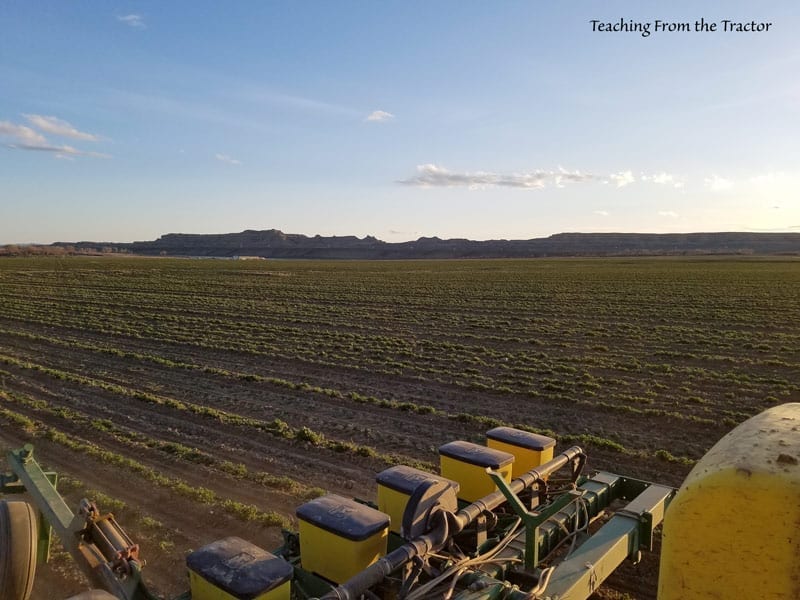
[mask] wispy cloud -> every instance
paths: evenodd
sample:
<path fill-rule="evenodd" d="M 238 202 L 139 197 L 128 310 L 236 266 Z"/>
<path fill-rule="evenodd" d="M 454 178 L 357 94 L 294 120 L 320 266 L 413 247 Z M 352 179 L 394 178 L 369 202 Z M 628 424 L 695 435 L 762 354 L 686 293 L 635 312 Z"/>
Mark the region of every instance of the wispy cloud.
<path fill-rule="evenodd" d="M 53 116 L 47 116 L 32 114 L 22 114 L 33 126 L 46 133 L 59 136 L 80 140 L 96 142 L 100 140 L 99 136 L 93 134 L 80 131 L 66 121 L 57 118 Z"/>
<path fill-rule="evenodd" d="M 640 176 L 640 180 L 644 182 L 649 182 L 660 185 L 669 186 L 678 189 L 685 187 L 685 182 L 680 178 L 674 175 L 662 171 L 653 175 L 643 174 Z"/>
<path fill-rule="evenodd" d="M 417 165 L 417 175 L 407 179 L 398 181 L 399 184 L 422 187 L 468 187 L 472 189 L 487 187 L 502 187 L 532 189 L 545 188 L 548 184 L 560 186 L 565 182 L 571 183 L 588 181 L 597 179 L 595 175 L 581 173 L 577 171 L 572 172 L 564 170 L 554 171 L 548 171 L 540 170 L 524 173 L 501 174 L 482 171 L 458 173 L 434 164 Z"/>
<path fill-rule="evenodd" d="M 674 176 L 670 174 L 664 172 L 660 172 L 662 173 L 657 174 L 652 177 L 652 181 L 657 184 L 663 185 L 672 184 L 674 183 Z"/>
<path fill-rule="evenodd" d="M 51 143 L 42 134 L 27 126 L 6 121 L 0 121 L 0 137 L 12 138 L 7 146 L 10 149 L 42 152 L 54 154 L 56 158 L 66 158 L 80 156 L 99 158 L 111 158 L 108 154 L 81 150 L 68 145 L 60 145 Z M 69 124 L 54 117 L 42 117 L 38 115 L 24 115 L 30 122 L 44 131 L 57 135 L 95 141 L 101 138 L 80 132 Z"/>
<path fill-rule="evenodd" d="M 558 171 L 553 173 L 553 183 L 557 186 L 555 187 L 563 188 L 565 183 L 579 183 L 598 179 L 594 175 L 583 173 L 579 171 L 569 171 L 560 166 Z"/>
<path fill-rule="evenodd" d="M 452 171 L 438 164 L 429 163 L 416 166 L 417 175 L 395 182 L 404 185 L 423 187 L 467 187 L 471 189 L 480 189 L 488 187 L 502 187 L 532 189 L 539 189 L 551 186 L 562 188 L 568 184 L 589 182 L 609 185 L 619 189 L 634 185 L 663 186 L 683 191 L 687 183 L 686 177 L 663 171 L 639 172 L 635 174 L 633 170 L 627 169 L 609 173 L 594 173 L 577 170 L 572 171 L 561 167 L 555 170 L 538 169 L 524 172 L 502 173 L 481 170 L 469 172 Z M 769 186 L 778 186 L 789 187 L 793 181 L 800 181 L 781 172 L 771 172 L 738 181 L 729 180 L 716 175 L 704 179 L 705 186 L 715 192 L 729 189 L 739 184 L 764 187 Z M 601 217 L 604 211 L 595 211 Z"/>
<path fill-rule="evenodd" d="M 214 155 L 216 159 L 221 162 L 232 165 L 241 165 L 241 161 L 224 154 L 218 153 Z"/>
<path fill-rule="evenodd" d="M 39 133 L 29 127 L 12 123 L 7 121 L 0 121 L 0 136 L 5 137 L 9 137 L 22 144 L 29 144 L 33 145 L 46 143 L 46 139 Z"/>
<path fill-rule="evenodd" d="M 733 181 L 724 178 L 715 174 L 710 177 L 705 179 L 704 183 L 710 190 L 716 192 L 728 190 L 734 186 Z"/>
<path fill-rule="evenodd" d="M 74 156 L 80 156 L 98 158 L 111 158 L 109 154 L 87 151 L 83 151 L 68 145 L 51 145 L 46 143 L 44 144 L 9 144 L 8 147 L 12 149 L 54 153 L 57 158 L 62 158 Z"/>
<path fill-rule="evenodd" d="M 663 211 L 659 211 L 658 214 L 660 216 L 674 219 L 679 218 L 679 214 L 677 212 L 670 210 L 665 210 Z"/>
<path fill-rule="evenodd" d="M 117 16 L 117 20 L 124 23 L 133 28 L 143 29 L 147 27 L 142 16 L 137 14 L 129 14 L 122 16 Z"/>
<path fill-rule="evenodd" d="M 635 178 L 632 173 L 633 172 L 629 170 L 622 172 L 616 173 L 609 175 L 609 179 L 615 183 L 617 188 L 621 188 L 635 182 Z"/>
<path fill-rule="evenodd" d="M 597 210 L 593 211 L 593 214 L 605 217 L 609 216 L 610 213 L 608 211 L 604 210 Z"/>
<path fill-rule="evenodd" d="M 373 122 L 380 122 L 387 121 L 393 119 L 395 115 L 386 111 L 380 110 L 375 110 L 366 117 L 364 121 Z"/>

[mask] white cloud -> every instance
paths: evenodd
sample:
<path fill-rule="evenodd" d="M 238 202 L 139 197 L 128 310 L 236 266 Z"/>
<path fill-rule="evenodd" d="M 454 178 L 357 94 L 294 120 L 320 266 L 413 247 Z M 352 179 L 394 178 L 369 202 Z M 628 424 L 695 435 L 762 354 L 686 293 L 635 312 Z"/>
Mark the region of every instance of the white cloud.
<path fill-rule="evenodd" d="M 686 183 L 674 175 L 662 171 L 662 172 L 656 174 L 649 177 L 645 176 L 640 177 L 644 181 L 650 181 L 656 184 L 670 186 L 676 189 L 682 189 Z"/>
<path fill-rule="evenodd" d="M 224 154 L 217 153 L 215 156 L 216 159 L 221 162 L 232 165 L 241 165 L 241 161 L 240 161 L 229 156 Z"/>
<path fill-rule="evenodd" d="M 657 174 L 652 177 L 652 181 L 657 184 L 661 185 L 674 184 L 675 182 L 675 178 L 673 175 L 665 173 L 666 172 L 662 172 Z"/>
<path fill-rule="evenodd" d="M 380 122 L 390 120 L 394 118 L 394 114 L 381 110 L 375 110 L 366 117 L 364 121 L 376 122 Z"/>
<path fill-rule="evenodd" d="M 102 153 L 83 151 L 67 145 L 53 145 L 43 135 L 27 126 L 19 125 L 5 121 L 0 121 L 0 137 L 11 137 L 13 142 L 6 146 L 11 149 L 54 153 L 56 158 L 65 158 L 77 156 L 82 156 L 98 158 L 110 158 L 110 155 Z"/>
<path fill-rule="evenodd" d="M 679 216 L 680 215 L 676 212 L 671 210 L 666 210 L 668 211 L 659 211 L 658 214 L 659 216 L 671 218 L 678 218 Z"/>
<path fill-rule="evenodd" d="M 133 28 L 137 28 L 142 29 L 147 27 L 142 16 L 137 14 L 128 14 L 130 15 L 117 16 L 117 20 L 126 24 Z"/>
<path fill-rule="evenodd" d="M 0 136 L 6 137 L 10 137 L 23 144 L 28 144 L 32 145 L 41 144 L 46 144 L 46 139 L 39 133 L 29 127 L 23 125 L 19 125 L 6 121 L 0 121 Z"/>
<path fill-rule="evenodd" d="M 563 188 L 566 181 L 571 183 L 588 181 L 596 178 L 592 175 L 583 174 L 576 170 L 571 172 L 559 166 L 558 172 L 554 174 L 553 180 L 556 187 Z"/>
<path fill-rule="evenodd" d="M 715 174 L 708 178 L 705 179 L 705 184 L 710 190 L 715 192 L 727 190 L 733 188 L 733 181 L 726 179 Z"/>
<path fill-rule="evenodd" d="M 627 186 L 635 181 L 632 171 L 628 170 L 628 171 L 621 172 L 609 175 L 610 180 L 616 183 L 616 187 L 619 188 Z"/>
<path fill-rule="evenodd" d="M 399 181 L 400 184 L 422 187 L 467 187 L 471 189 L 478 189 L 488 187 L 504 187 L 530 189 L 538 189 L 543 188 L 550 184 L 561 187 L 564 182 L 581 182 L 598 179 L 592 174 L 583 174 L 578 171 L 571 172 L 562 169 L 558 171 L 546 171 L 540 170 L 524 173 L 501 174 L 481 171 L 458 173 L 434 164 L 417 165 L 417 176 Z"/>
<path fill-rule="evenodd" d="M 604 210 L 596 210 L 592 212 L 594 214 L 605 217 L 609 216 L 610 213 L 608 211 Z"/>
<path fill-rule="evenodd" d="M 101 139 L 96 135 L 79 131 L 69 123 L 53 116 L 46 116 L 31 114 L 22 115 L 35 127 L 44 132 L 59 136 L 80 140 L 89 141 L 98 141 Z"/>
<path fill-rule="evenodd" d="M 10 144 L 8 147 L 12 149 L 55 153 L 56 158 L 64 158 L 74 156 L 81 156 L 97 158 L 111 158 L 111 155 L 95 152 L 83 151 L 67 145 L 52 145 L 46 143 L 42 144 Z"/>

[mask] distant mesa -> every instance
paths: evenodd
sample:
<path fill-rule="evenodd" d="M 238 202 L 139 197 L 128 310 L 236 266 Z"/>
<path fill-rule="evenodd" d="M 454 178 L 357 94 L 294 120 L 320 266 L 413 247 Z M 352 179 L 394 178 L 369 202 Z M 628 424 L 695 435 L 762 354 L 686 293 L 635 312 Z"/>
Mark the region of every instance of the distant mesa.
<path fill-rule="evenodd" d="M 153 241 L 139 241 L 131 243 L 91 242 L 58 242 L 49 246 L 36 246 L 44 253 L 121 253 L 148 256 L 215 257 L 225 258 L 252 257 L 291 259 L 392 259 L 495 258 L 690 255 L 800 255 L 800 233 L 757 233 L 735 232 L 670 234 L 612 233 L 562 233 L 543 238 L 523 240 L 500 240 L 474 241 L 466 239 L 441 239 L 437 237 L 421 237 L 415 241 L 389 243 L 369 235 L 365 237 L 287 234 L 277 229 L 263 230 L 246 230 L 238 233 L 204 234 L 168 233 Z M 12 247 L 0 247 L 0 254 L 15 254 L 4 250 Z"/>

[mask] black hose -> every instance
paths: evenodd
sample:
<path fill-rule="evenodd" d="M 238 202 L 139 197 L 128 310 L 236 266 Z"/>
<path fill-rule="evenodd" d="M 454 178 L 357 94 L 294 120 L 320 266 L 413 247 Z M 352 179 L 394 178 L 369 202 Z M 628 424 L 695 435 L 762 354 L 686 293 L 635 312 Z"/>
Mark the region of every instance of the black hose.
<path fill-rule="evenodd" d="M 424 556 L 433 548 L 439 536 L 432 533 L 420 536 L 399 547 L 347 581 L 324 595 L 320 600 L 356 600 L 369 588 L 379 583 L 387 576 L 417 556 Z M 516 495 L 575 460 L 585 461 L 585 453 L 579 446 L 573 446 L 546 463 L 525 473 L 511 482 L 508 486 Z M 450 534 L 454 535 L 458 533 L 485 511 L 491 511 L 507 501 L 505 495 L 499 490 L 476 501 L 455 513 Z"/>

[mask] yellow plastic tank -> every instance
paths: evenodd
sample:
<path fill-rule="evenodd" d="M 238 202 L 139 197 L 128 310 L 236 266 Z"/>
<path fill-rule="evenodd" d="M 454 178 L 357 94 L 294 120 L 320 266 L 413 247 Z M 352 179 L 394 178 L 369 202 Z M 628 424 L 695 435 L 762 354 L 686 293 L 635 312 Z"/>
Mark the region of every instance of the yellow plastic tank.
<path fill-rule="evenodd" d="M 553 438 L 509 427 L 497 427 L 487 432 L 487 446 L 513 454 L 515 458 L 512 471 L 512 478 L 516 478 L 529 471 L 552 459 L 556 442 Z"/>
<path fill-rule="evenodd" d="M 460 486 L 456 481 L 447 480 L 439 476 L 404 465 L 398 465 L 384 470 L 376 476 L 378 506 L 379 510 L 389 515 L 390 519 L 390 531 L 401 534 L 402 519 L 409 499 L 414 490 L 424 481 L 446 481 L 452 485 L 458 494 Z"/>
<path fill-rule="evenodd" d="M 497 471 L 506 482 L 510 482 L 514 459 L 514 454 L 464 441 L 454 441 L 439 447 L 440 463 L 440 472 L 443 477 L 459 482 L 460 488 L 457 498 L 469 502 L 473 502 L 497 490 L 496 486 L 486 471 L 487 467 Z"/>
<path fill-rule="evenodd" d="M 724 437 L 697 463 L 681 487 L 665 514 L 658 593 L 658 600 L 704 600 L 719 599 L 798 600 L 800 594 L 800 403 L 791 403 L 772 408 L 746 421 Z"/>
<path fill-rule="evenodd" d="M 345 582 L 386 554 L 389 522 L 389 516 L 373 508 L 334 494 L 330 494 L 310 501 L 297 508 L 296 512 L 299 522 L 301 564 L 303 568 L 337 584 Z"/>
<path fill-rule="evenodd" d="M 209 544 L 189 554 L 186 559 L 189 575 L 192 600 L 290 600 L 293 567 L 286 561 L 238 537 L 229 537 Z"/>

